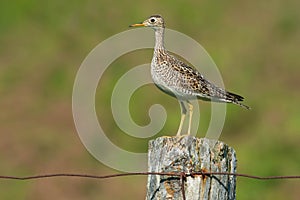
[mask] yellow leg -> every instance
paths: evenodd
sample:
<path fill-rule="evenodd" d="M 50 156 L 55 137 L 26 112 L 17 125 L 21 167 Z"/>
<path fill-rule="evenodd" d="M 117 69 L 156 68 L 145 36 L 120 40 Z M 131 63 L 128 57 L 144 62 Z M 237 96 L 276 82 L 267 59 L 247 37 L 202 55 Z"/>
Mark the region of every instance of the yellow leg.
<path fill-rule="evenodd" d="M 191 127 L 192 119 L 193 109 L 193 105 L 188 101 L 187 101 L 189 108 L 189 118 L 188 131 L 187 135 L 190 135 Z"/>
<path fill-rule="evenodd" d="M 183 114 L 181 114 L 181 119 L 180 123 L 176 136 L 180 136 L 183 124 L 186 114 L 181 113 Z"/>
<path fill-rule="evenodd" d="M 185 106 L 184 103 L 185 102 L 180 101 L 181 109 L 181 117 L 180 124 L 178 129 L 177 134 L 176 136 L 180 136 L 182 129 L 184 121 L 186 114 L 187 111 Z"/>

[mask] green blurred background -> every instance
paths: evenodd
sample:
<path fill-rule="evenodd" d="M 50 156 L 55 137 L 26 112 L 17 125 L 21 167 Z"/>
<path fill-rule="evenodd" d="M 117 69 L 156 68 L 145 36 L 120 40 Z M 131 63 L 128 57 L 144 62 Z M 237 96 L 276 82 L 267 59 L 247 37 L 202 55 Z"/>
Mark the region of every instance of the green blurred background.
<path fill-rule="evenodd" d="M 300 157 L 299 153 L 300 129 L 299 85 L 300 61 L 299 53 L 300 39 L 300 2 L 295 0 L 247 1 L 177 1 L 84 1 L 60 1 L 56 0 L 45 2 L 33 0 L 0 1 L 0 127 L 0 174 L 22 176 L 47 173 L 74 172 L 78 173 L 107 174 L 116 172 L 100 163 L 90 155 L 80 141 L 73 123 L 71 104 L 73 82 L 82 61 L 93 48 L 102 41 L 115 34 L 127 30 L 129 24 L 142 21 L 151 14 L 161 13 L 166 19 L 167 27 L 181 32 L 193 38 L 205 47 L 218 66 L 227 88 L 246 97 L 246 103 L 253 108 L 249 112 L 236 106 L 228 105 L 226 122 L 220 139 L 236 149 L 238 160 L 238 172 L 264 176 L 300 174 Z M 146 177 L 111 178 L 103 181 L 74 178 L 58 178 L 24 181 L 0 180 L 0 199 L 75 199 L 144 199 L 146 191 Z M 114 85 L 120 77 L 134 66 L 151 61 L 152 50 L 144 50 L 130 53 L 119 58 L 108 68 L 100 82 L 97 94 L 97 111 L 105 114 L 98 117 L 105 131 L 113 142 L 122 148 L 136 152 L 147 152 L 147 140 L 132 138 L 123 133 L 114 122 L 110 108 L 110 97 Z M 180 110 L 176 100 L 162 93 L 152 85 L 140 88 L 133 96 L 130 107 L 134 120 L 141 125 L 149 123 L 148 110 L 153 103 L 161 103 L 168 112 L 169 117 L 165 126 L 159 135 L 174 135 L 178 127 L 180 116 Z M 238 178 L 237 187 L 237 199 L 299 199 L 300 180 L 262 181 Z M 201 115 L 199 138 L 210 118 L 210 104 L 200 102 Z M 145 97 L 150 92 L 151 98 Z"/>

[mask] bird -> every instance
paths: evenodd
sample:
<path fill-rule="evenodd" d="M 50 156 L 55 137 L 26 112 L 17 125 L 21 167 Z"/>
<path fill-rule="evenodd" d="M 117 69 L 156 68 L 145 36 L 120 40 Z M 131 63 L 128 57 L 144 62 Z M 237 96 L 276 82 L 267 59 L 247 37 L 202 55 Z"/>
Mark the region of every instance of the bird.
<path fill-rule="evenodd" d="M 177 98 L 181 107 L 181 117 L 179 127 L 176 136 L 180 136 L 185 118 L 187 114 L 187 108 L 189 112 L 189 119 L 187 135 L 190 135 L 192 122 L 193 106 L 190 101 L 194 99 L 217 102 L 232 103 L 242 107 L 246 109 L 250 109 L 250 107 L 241 103 L 244 99 L 244 97 L 228 91 L 214 84 L 203 76 L 195 67 L 191 66 L 167 51 L 164 45 L 165 22 L 162 16 L 157 14 L 151 16 L 142 22 L 130 25 L 129 27 L 149 27 L 153 29 L 155 33 L 155 41 L 153 57 L 151 63 L 151 76 L 155 85 L 161 90 L 167 94 Z"/>

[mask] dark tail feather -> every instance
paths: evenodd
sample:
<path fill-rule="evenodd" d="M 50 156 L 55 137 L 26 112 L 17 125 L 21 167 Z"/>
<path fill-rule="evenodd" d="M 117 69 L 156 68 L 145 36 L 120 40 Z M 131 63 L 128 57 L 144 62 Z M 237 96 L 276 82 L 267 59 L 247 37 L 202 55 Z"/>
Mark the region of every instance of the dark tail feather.
<path fill-rule="evenodd" d="M 239 106 L 248 110 L 249 110 L 252 108 L 248 106 L 237 101 L 232 101 L 233 104 L 239 105 Z"/>
<path fill-rule="evenodd" d="M 244 100 L 244 97 L 241 96 L 230 92 L 228 92 L 227 91 L 226 96 L 231 103 L 238 105 L 248 110 L 251 109 L 250 107 L 239 102 Z"/>

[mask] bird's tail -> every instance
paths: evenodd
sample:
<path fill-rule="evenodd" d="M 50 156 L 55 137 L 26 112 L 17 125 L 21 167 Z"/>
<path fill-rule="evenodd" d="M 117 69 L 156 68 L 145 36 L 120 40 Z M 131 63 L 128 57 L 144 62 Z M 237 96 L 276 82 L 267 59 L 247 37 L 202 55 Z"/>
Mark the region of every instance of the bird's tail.
<path fill-rule="evenodd" d="M 248 110 L 251 109 L 250 107 L 246 105 L 241 103 L 241 101 L 245 100 L 243 99 L 245 98 L 241 96 L 233 93 L 229 92 L 226 91 L 226 99 L 230 102 L 234 104 L 238 105 Z"/>

